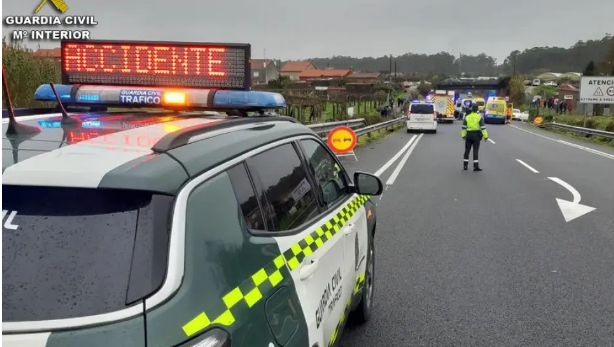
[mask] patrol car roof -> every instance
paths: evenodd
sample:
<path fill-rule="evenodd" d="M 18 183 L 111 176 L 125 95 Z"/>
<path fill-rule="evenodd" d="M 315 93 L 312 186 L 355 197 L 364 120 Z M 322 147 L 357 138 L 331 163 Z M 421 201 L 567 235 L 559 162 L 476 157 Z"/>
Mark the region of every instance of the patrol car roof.
<path fill-rule="evenodd" d="M 200 113 L 158 112 L 141 112 L 137 113 L 71 113 L 70 116 L 81 119 L 81 124 L 61 125 L 61 113 L 17 118 L 20 124 L 39 126 L 41 133 L 31 135 L 6 135 L 9 119 L 3 119 L 3 166 L 3 184 L 135 189 L 174 194 L 189 177 L 204 171 L 228 159 L 282 138 L 299 134 L 314 134 L 308 127 L 276 117 L 254 117 L 251 121 L 236 123 L 238 117 L 218 116 L 207 116 Z M 183 145 L 157 152 L 151 149 L 164 135 L 185 132 L 196 127 L 203 129 L 210 126 L 217 129 L 208 133 L 202 131 L 185 139 Z M 227 127 L 218 127 L 225 123 Z"/>

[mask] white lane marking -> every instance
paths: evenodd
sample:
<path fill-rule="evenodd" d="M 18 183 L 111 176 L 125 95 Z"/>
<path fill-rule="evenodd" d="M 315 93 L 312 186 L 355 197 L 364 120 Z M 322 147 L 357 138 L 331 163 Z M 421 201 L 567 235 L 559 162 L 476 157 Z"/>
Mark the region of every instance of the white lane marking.
<path fill-rule="evenodd" d="M 489 139 L 486 139 L 493 144 L 496 144 L 493 140 Z"/>
<path fill-rule="evenodd" d="M 556 142 L 557 140 L 537 133 L 526 130 L 514 125 L 510 125 L 510 126 L 519 130 L 522 131 L 538 136 L 549 140 L 554 141 Z"/>
<path fill-rule="evenodd" d="M 545 139 L 569 146 L 586 151 L 591 153 L 596 154 L 609 159 L 614 160 L 614 155 L 604 152 L 591 148 L 579 145 L 565 141 L 549 137 L 526 130 L 521 128 L 514 125 L 510 126 L 522 131 L 538 136 Z"/>
<path fill-rule="evenodd" d="M 557 140 L 557 142 L 571 146 L 580 149 L 608 158 L 614 160 L 614 155 L 596 150 L 591 148 L 579 145 L 565 141 L 561 140 Z"/>
<path fill-rule="evenodd" d="M 384 193 L 388 190 L 388 186 L 386 186 L 384 190 L 380 196 L 379 199 L 380 201 L 383 197 Z"/>
<path fill-rule="evenodd" d="M 409 157 L 413 151 L 424 134 L 423 133 L 418 136 L 418 137 L 413 143 L 401 161 L 397 166 L 386 183 L 386 185 L 393 185 L 400 172 L 406 163 L 409 158 Z"/>
<path fill-rule="evenodd" d="M 537 170 L 527 164 L 523 161 L 519 159 L 516 159 L 519 163 L 523 165 L 530 170 L 535 173 L 540 173 Z"/>
<path fill-rule="evenodd" d="M 572 193 L 573 199 L 571 202 L 566 200 L 556 198 L 557 203 L 563 215 L 566 222 L 569 222 L 583 215 L 596 210 L 596 208 L 580 204 L 581 196 L 579 192 L 573 187 L 569 184 L 562 180 L 556 177 L 549 177 L 547 178 L 557 183 L 565 188 Z"/>
<path fill-rule="evenodd" d="M 417 135 L 413 135 L 413 136 L 403 148 L 396 154 L 385 164 L 378 170 L 374 173 L 375 175 L 379 177 L 407 150 L 415 139 L 416 139 Z"/>

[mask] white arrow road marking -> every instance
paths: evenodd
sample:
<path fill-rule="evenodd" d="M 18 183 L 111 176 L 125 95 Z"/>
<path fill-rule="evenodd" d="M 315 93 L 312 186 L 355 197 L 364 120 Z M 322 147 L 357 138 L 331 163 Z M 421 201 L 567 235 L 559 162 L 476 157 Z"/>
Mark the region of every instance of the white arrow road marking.
<path fill-rule="evenodd" d="M 494 141 L 489 138 L 490 139 L 486 139 L 493 144 L 496 144 Z"/>
<path fill-rule="evenodd" d="M 424 134 L 425 133 L 421 133 L 413 143 L 401 161 L 395 169 L 386 183 L 386 185 L 393 185 L 400 172 L 402 168 L 403 168 L 417 144 Z"/>
<path fill-rule="evenodd" d="M 547 178 L 557 183 L 565 188 L 571 192 L 573 197 L 573 201 L 569 201 L 561 199 L 556 198 L 559 208 L 560 208 L 566 222 L 569 222 L 583 215 L 591 212 L 597 209 L 596 208 L 580 204 L 581 199 L 581 195 L 577 190 L 567 183 L 560 179 L 556 177 L 549 177 Z"/>

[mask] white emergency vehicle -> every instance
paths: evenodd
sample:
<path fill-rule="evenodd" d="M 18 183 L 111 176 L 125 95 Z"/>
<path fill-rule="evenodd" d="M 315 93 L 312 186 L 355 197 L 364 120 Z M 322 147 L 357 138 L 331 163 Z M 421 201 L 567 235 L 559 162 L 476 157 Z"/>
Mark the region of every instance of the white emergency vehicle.
<path fill-rule="evenodd" d="M 413 100 L 408 108 L 407 121 L 406 120 L 407 128 L 407 132 L 410 133 L 416 131 L 424 132 L 428 131 L 434 133 L 437 131 L 437 118 L 435 108 L 433 102 L 427 101 Z"/>

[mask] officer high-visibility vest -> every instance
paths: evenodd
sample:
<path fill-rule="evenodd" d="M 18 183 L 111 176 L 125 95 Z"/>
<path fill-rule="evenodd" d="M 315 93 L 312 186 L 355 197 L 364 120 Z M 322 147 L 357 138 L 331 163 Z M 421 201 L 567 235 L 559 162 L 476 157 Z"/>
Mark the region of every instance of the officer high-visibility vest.
<path fill-rule="evenodd" d="M 484 139 L 488 139 L 488 134 L 485 125 L 484 121 L 481 115 L 477 113 L 471 113 L 464 118 L 461 133 L 462 138 L 466 137 L 468 132 L 476 132 L 481 131 Z"/>

